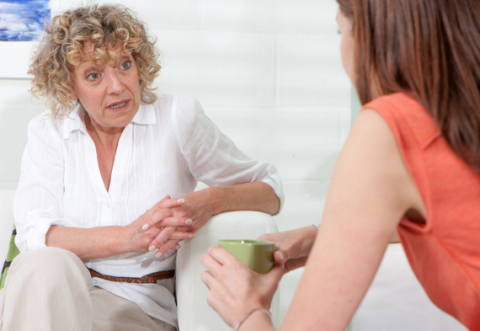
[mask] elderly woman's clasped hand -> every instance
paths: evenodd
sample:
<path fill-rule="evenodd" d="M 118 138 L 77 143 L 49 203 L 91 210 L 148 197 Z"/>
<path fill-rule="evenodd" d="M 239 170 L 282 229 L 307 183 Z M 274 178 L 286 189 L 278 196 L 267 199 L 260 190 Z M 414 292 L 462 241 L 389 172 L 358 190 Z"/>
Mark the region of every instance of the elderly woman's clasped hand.
<path fill-rule="evenodd" d="M 180 248 L 178 243 L 183 240 L 193 239 L 197 230 L 201 228 L 212 216 L 216 214 L 214 205 L 216 200 L 212 198 L 212 191 L 219 188 L 213 188 L 190 193 L 178 198 L 172 199 L 169 195 L 164 198 L 129 226 L 134 229 L 132 240 L 136 241 L 136 237 L 144 237 L 139 250 L 157 251 L 155 256 L 160 257 L 170 250 L 174 250 Z"/>

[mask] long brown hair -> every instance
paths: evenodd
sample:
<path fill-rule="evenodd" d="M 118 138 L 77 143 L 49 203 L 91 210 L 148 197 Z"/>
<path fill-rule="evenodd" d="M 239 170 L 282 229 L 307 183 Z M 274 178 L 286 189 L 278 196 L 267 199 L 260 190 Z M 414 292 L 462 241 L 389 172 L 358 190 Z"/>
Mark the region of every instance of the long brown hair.
<path fill-rule="evenodd" d="M 402 91 L 414 96 L 426 109 L 435 120 L 447 142 L 456 154 L 480 174 L 480 24 L 478 20 L 480 16 L 480 0 L 337 0 L 343 14 L 353 22 L 355 83 L 362 105 L 373 99 L 374 91 L 383 95 Z"/>

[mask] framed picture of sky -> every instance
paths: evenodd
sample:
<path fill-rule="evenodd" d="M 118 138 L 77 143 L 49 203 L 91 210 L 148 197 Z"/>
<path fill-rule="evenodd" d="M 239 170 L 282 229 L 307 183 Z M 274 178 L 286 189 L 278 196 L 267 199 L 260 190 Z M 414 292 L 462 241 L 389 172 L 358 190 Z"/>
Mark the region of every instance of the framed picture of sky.
<path fill-rule="evenodd" d="M 51 0 L 0 0 L 0 59 L 3 63 L 0 67 L 0 78 L 23 79 L 30 78 L 27 73 L 30 61 L 33 51 L 43 37 L 44 31 L 44 23 L 50 21 L 52 8 Z"/>

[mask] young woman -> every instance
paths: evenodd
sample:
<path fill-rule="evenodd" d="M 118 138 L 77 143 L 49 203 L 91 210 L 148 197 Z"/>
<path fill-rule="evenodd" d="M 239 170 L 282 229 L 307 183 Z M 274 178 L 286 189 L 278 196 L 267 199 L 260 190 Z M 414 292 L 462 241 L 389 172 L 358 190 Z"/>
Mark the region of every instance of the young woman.
<path fill-rule="evenodd" d="M 477 0 L 340 0 L 337 20 L 342 36 L 341 52 L 344 69 L 356 87 L 364 107 L 354 126 L 338 160 L 318 235 L 313 226 L 262 238 L 275 241 L 278 251 L 274 256 L 279 265 L 266 275 L 254 274 L 222 249 L 214 247 L 201 259 L 207 270 L 201 277 L 210 290 L 208 302 L 229 325 L 238 330 L 274 330 L 267 313 L 274 292 L 282 275 L 290 270 L 305 265 L 306 269 L 280 330 L 345 330 L 373 279 L 392 233 L 397 230 L 412 268 L 431 300 L 441 309 L 454 317 L 471 330 L 480 330 L 480 187 L 480 26 L 477 19 L 480 15 L 480 6 Z"/>

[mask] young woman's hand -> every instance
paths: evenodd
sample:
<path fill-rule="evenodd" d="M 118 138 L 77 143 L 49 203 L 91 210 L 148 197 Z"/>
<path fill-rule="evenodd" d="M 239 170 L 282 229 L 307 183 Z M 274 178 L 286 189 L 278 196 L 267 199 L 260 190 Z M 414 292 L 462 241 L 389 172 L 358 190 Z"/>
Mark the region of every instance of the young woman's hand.
<path fill-rule="evenodd" d="M 201 257 L 201 263 L 208 270 L 201 273 L 201 278 L 210 291 L 207 296 L 207 302 L 222 318 L 233 329 L 243 316 L 253 308 L 261 308 L 269 310 L 273 296 L 278 286 L 278 284 L 283 274 L 283 270 L 281 265 L 277 265 L 268 273 L 263 275 L 253 271 L 239 261 L 225 250 L 217 246 L 212 246 L 207 253 Z"/>
<path fill-rule="evenodd" d="M 274 242 L 276 251 L 274 253 L 274 259 L 276 263 L 283 265 L 284 273 L 288 272 L 301 267 L 304 267 L 311 249 L 315 240 L 318 230 L 313 226 L 309 226 L 289 231 L 262 235 L 262 236 L 257 239 Z"/>

